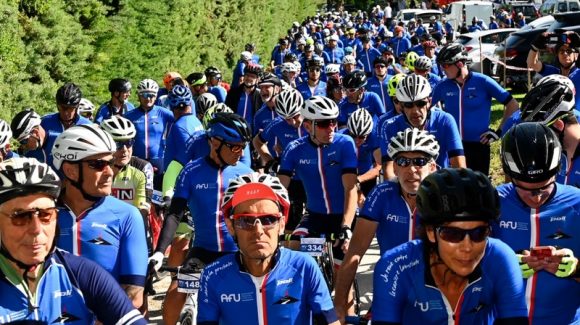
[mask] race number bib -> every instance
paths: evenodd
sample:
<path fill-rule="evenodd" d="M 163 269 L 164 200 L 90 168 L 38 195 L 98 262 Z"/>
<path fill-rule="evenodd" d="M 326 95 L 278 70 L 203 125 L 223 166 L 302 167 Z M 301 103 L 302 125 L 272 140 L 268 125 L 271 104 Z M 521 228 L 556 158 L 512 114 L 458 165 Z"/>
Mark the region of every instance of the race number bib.
<path fill-rule="evenodd" d="M 301 238 L 301 251 L 313 256 L 317 257 L 322 255 L 325 243 L 325 238 Z"/>
<path fill-rule="evenodd" d="M 200 277 L 201 273 L 187 274 L 182 273 L 178 272 L 177 277 L 178 286 L 177 291 L 181 293 L 194 293 L 198 291 L 200 286 Z"/>

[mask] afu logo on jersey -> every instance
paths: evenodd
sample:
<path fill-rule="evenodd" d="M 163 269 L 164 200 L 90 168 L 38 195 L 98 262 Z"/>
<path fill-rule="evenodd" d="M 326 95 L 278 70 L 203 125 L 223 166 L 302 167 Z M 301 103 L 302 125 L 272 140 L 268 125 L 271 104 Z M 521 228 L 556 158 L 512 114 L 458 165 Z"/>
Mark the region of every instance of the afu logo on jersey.
<path fill-rule="evenodd" d="M 503 221 L 503 220 L 499 222 L 499 227 L 503 229 L 521 230 L 523 231 L 528 230 L 528 223 L 523 222 L 509 221 Z"/>
<path fill-rule="evenodd" d="M 220 297 L 221 302 L 240 302 L 241 298 L 240 294 L 222 294 Z"/>
<path fill-rule="evenodd" d="M 429 302 L 420 302 L 416 300 L 414 303 L 414 307 L 418 307 L 422 312 L 427 312 L 429 309 Z"/>
<path fill-rule="evenodd" d="M 132 189 L 117 189 L 113 188 L 112 191 L 112 195 L 118 199 L 122 200 L 131 201 L 134 199 L 134 190 Z"/>

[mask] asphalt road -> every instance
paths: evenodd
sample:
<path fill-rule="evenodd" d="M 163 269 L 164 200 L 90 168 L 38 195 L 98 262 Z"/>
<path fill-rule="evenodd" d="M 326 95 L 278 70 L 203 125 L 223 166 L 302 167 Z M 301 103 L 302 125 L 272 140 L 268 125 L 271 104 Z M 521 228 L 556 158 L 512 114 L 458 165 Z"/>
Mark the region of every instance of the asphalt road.
<path fill-rule="evenodd" d="M 372 299 L 372 280 L 374 267 L 380 256 L 378 246 L 376 239 L 372 242 L 371 246 L 363 258 L 358 270 L 357 275 L 361 297 L 362 309 L 363 316 L 370 306 Z M 150 296 L 148 302 L 149 302 L 150 318 L 150 324 L 164 324 L 161 315 L 161 305 L 163 301 L 167 287 L 169 286 L 170 279 L 169 275 L 153 285 L 157 293 L 155 296 Z"/>

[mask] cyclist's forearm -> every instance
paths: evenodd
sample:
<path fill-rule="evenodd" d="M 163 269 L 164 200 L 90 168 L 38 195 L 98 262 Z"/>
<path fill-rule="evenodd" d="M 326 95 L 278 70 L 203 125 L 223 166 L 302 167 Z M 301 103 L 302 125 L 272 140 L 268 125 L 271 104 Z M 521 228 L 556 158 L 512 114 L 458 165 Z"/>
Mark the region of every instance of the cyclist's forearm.
<path fill-rule="evenodd" d="M 343 225 L 351 226 L 353 221 L 357 205 L 357 193 L 358 195 L 356 184 L 356 174 L 347 173 L 349 174 L 343 174 L 342 179 L 345 193 L 344 212 L 342 224 Z"/>
<path fill-rule="evenodd" d="M 336 308 L 342 308 L 346 309 L 347 302 L 348 298 L 348 293 L 356 275 L 357 269 L 361 259 L 361 255 L 356 255 L 351 253 L 351 249 L 349 246 L 349 250 L 346 255 L 342 263 L 338 272 L 337 281 L 335 285 L 335 295 L 334 304 Z"/>
<path fill-rule="evenodd" d="M 182 198 L 174 198 L 172 202 L 167 215 L 166 215 L 156 249 L 156 252 L 164 253 L 167 248 L 171 242 L 179 224 L 182 217 L 184 213 L 187 208 L 187 201 Z"/>

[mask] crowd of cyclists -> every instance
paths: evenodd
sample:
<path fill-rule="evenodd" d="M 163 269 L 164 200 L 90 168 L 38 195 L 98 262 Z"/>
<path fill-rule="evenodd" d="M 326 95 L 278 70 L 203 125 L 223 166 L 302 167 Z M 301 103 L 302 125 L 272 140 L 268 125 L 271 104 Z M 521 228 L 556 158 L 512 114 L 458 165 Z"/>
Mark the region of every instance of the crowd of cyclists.
<path fill-rule="evenodd" d="M 520 103 L 491 77 L 470 70 L 467 52 L 443 22 L 433 21 L 429 27 L 394 21 L 391 12 L 375 6 L 370 13 L 327 12 L 294 23 L 265 62 L 255 53 L 256 45 L 248 42 L 233 71 L 231 84 L 226 83 L 219 68 L 211 66 L 183 77 L 175 71 L 165 73 L 162 88 L 152 76 L 137 83 L 135 106 L 130 102 L 134 86 L 126 77 L 109 81 L 110 99 L 97 108 L 74 82 L 62 85 L 55 94 L 56 112 L 41 116 L 31 108 L 25 108 L 8 121 L 0 121 L 0 323 L 41 324 L 68 322 L 79 324 L 145 324 L 154 273 L 163 265 L 188 267 L 200 262 L 205 265 L 199 284 L 197 324 L 344 324 L 346 316 L 353 315 L 353 281 L 362 258 L 375 237 L 382 255 L 374 267 L 372 308 L 367 316 L 375 324 L 571 324 L 580 322 L 580 277 L 577 257 L 580 253 L 580 132 L 575 87 L 580 81 L 576 66 L 580 36 L 568 31 L 555 47 L 547 46 L 551 35 L 541 33 L 532 45 L 527 64 L 543 76 Z M 333 252 L 337 282 L 334 288 L 328 288 L 315 261 L 300 251 L 300 243 L 281 237 L 336 236 Z M 174 273 L 163 304 L 163 323 L 176 324 L 186 299 Z M 494 188 L 490 180 L 491 143 L 501 141 L 500 157 L 505 183 Z M 505 107 L 498 128 L 491 128 L 492 99 Z M 557 53 L 555 65 L 540 62 L 537 52 L 551 49 Z"/>

